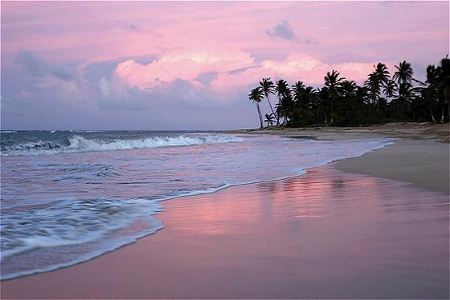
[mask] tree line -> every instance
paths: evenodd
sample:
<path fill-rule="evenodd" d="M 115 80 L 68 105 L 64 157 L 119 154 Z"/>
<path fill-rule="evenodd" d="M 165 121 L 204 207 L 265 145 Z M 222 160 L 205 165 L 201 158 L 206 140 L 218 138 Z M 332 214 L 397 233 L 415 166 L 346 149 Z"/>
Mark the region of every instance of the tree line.
<path fill-rule="evenodd" d="M 426 81 L 422 82 L 413 77 L 414 73 L 411 64 L 404 61 L 395 66 L 395 72 L 391 75 L 385 64 L 379 63 L 374 67 L 374 71 L 369 74 L 367 80 L 360 86 L 354 81 L 341 77 L 339 72 L 335 70 L 328 72 L 324 78 L 324 86 L 320 88 L 305 85 L 301 80 L 289 85 L 287 81 L 280 79 L 274 83 L 268 78 L 262 78 L 258 86 L 249 92 L 249 100 L 255 102 L 259 118 L 260 127 L 277 125 L 276 126 L 298 127 L 314 125 L 352 126 L 367 125 L 392 121 L 427 121 L 444 123 L 449 121 L 450 101 L 450 60 L 447 56 L 440 61 L 439 66 L 429 65 L 426 70 Z M 265 121 L 261 113 L 260 104 L 265 97 L 270 107 L 270 113 L 265 115 Z M 272 95 L 276 95 L 277 103 L 273 107 L 270 99 Z"/>

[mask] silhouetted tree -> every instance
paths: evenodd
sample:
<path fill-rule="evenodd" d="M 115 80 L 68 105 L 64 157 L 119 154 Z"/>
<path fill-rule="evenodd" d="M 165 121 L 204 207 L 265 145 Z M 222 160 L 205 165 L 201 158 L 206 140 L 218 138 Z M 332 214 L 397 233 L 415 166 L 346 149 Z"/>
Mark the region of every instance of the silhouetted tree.
<path fill-rule="evenodd" d="M 426 68 L 427 75 L 426 84 L 413 77 L 414 73 L 410 63 L 404 61 L 395 66 L 396 70 L 391 80 L 389 72 L 385 64 L 381 63 L 374 65 L 374 71 L 369 74 L 363 86 L 359 86 L 353 81 L 340 77 L 340 73 L 335 70 L 328 72 L 324 78 L 324 86 L 320 88 L 307 87 L 302 81 L 297 81 L 291 86 L 283 79 L 278 79 L 275 85 L 267 78 L 263 78 L 259 86 L 251 91 L 248 98 L 256 103 L 260 121 L 260 127 L 263 128 L 263 121 L 259 104 L 265 96 L 273 113 L 266 114 L 266 121 L 270 127 L 276 118 L 278 127 L 280 123 L 280 118 L 284 118 L 283 126 L 302 126 L 327 123 L 340 125 L 353 124 L 370 124 L 392 120 L 427 120 L 436 121 L 435 114 L 440 112 L 441 116 L 440 121 L 445 122 L 449 120 L 450 104 L 450 59 L 446 57 L 440 61 L 438 66 L 431 65 Z M 276 93 L 278 100 L 275 112 L 272 107 L 269 96 Z M 414 87 L 413 83 L 420 83 Z"/>
<path fill-rule="evenodd" d="M 275 115 L 272 105 L 269 99 L 269 95 L 274 94 L 275 90 L 275 87 L 273 83 L 270 79 L 271 78 L 263 78 L 262 81 L 259 82 L 260 86 L 261 89 L 269 104 L 271 110 L 274 115 Z"/>
<path fill-rule="evenodd" d="M 277 126 L 279 126 L 279 123 L 280 117 L 284 116 L 286 119 L 286 113 L 284 112 L 284 108 L 281 104 L 290 100 L 288 99 L 291 98 L 291 92 L 287 82 L 285 80 L 281 79 L 276 82 L 276 86 L 275 88 L 278 98 L 279 102 L 276 106 L 276 112 Z"/>
<path fill-rule="evenodd" d="M 254 102 L 256 105 L 259 117 L 260 123 L 260 128 L 264 127 L 263 126 L 263 120 L 259 104 L 261 101 L 263 97 L 263 94 L 260 88 L 258 87 L 253 89 L 252 89 L 249 95 L 249 100 Z"/>
<path fill-rule="evenodd" d="M 342 95 L 340 95 L 342 86 L 341 85 L 342 80 L 346 79 L 344 78 L 339 77 L 340 73 L 334 70 L 331 71 L 333 72 L 327 72 L 327 74 L 324 78 L 325 82 L 325 86 L 327 87 L 328 96 L 330 104 L 330 123 L 333 123 L 334 119 L 333 106 L 333 102 L 338 100 L 337 99 Z"/>

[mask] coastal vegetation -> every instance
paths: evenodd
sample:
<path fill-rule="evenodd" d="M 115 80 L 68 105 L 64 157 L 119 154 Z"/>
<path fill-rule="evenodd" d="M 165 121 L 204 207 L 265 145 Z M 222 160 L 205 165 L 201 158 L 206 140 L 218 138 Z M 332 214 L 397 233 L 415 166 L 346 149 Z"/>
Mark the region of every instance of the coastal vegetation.
<path fill-rule="evenodd" d="M 447 55 L 437 66 L 429 65 L 426 70 L 426 82 L 414 78 L 414 72 L 410 63 L 404 61 L 395 66 L 392 75 L 385 64 L 379 62 L 362 85 L 358 85 L 355 81 L 343 78 L 337 70 L 329 71 L 324 78 L 324 86 L 318 87 L 306 86 L 304 82 L 298 80 L 290 86 L 285 79 L 279 79 L 273 82 L 268 78 L 264 78 L 260 81 L 258 86 L 250 91 L 249 100 L 256 103 L 261 129 L 265 122 L 268 127 L 275 126 L 297 127 L 318 125 L 353 126 L 368 125 L 393 121 L 448 122 L 450 110 L 450 60 Z M 270 114 L 265 114 L 264 122 L 261 112 L 260 103 L 265 97 L 270 107 Z M 277 97 L 278 101 L 274 108 L 270 101 L 271 94 Z"/>

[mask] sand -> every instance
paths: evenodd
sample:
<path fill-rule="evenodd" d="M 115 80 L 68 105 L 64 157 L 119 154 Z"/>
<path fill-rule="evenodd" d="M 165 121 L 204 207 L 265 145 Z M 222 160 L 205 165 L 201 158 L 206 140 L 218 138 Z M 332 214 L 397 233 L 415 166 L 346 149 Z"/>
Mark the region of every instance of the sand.
<path fill-rule="evenodd" d="M 336 169 L 343 171 L 369 175 L 407 182 L 417 187 L 440 192 L 447 195 L 449 194 L 449 144 L 430 140 L 419 140 L 401 139 L 395 141 L 395 145 L 391 146 L 368 153 L 361 157 L 344 160 L 335 164 Z"/>
<path fill-rule="evenodd" d="M 214 194 L 188 197 L 165 202 L 166 211 L 157 216 L 166 226 L 162 231 L 142 239 L 136 243 L 82 264 L 59 270 L 2 282 L 2 299 L 15 298 L 237 298 L 449 298 L 449 241 L 448 144 L 439 142 L 443 136 L 424 137 L 422 132 L 409 139 L 398 140 L 395 145 L 355 158 L 311 170 L 304 176 L 278 181 L 229 188 Z M 349 132 L 339 134 L 327 132 L 316 138 L 330 138 L 367 137 L 367 133 Z"/>

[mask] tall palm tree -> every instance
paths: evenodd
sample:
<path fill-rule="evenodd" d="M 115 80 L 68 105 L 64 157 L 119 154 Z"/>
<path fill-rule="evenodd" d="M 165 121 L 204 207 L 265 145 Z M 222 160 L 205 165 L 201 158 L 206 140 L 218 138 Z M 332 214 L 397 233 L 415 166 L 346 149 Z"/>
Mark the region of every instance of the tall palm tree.
<path fill-rule="evenodd" d="M 422 88 L 422 94 L 428 108 L 430 112 L 430 117 L 432 122 L 435 123 L 436 121 L 433 110 L 437 102 L 438 95 L 437 90 L 436 80 L 437 76 L 436 71 L 436 67 L 433 65 L 429 65 L 426 70 L 427 76 L 427 77 L 426 81 L 427 85 L 426 87 Z"/>
<path fill-rule="evenodd" d="M 333 123 L 334 120 L 333 115 L 333 102 L 337 100 L 341 95 L 340 96 L 342 85 L 342 81 L 346 79 L 338 76 L 341 74 L 333 69 L 332 72 L 327 72 L 327 74 L 324 78 L 325 82 L 325 86 L 326 86 L 328 90 L 328 94 L 330 102 L 330 123 Z"/>
<path fill-rule="evenodd" d="M 375 67 L 375 69 L 369 76 L 368 80 L 366 81 L 366 85 L 368 88 L 370 90 L 373 102 L 376 103 L 377 108 L 377 112 L 379 113 L 380 103 L 380 96 L 381 88 L 387 85 L 387 84 L 390 79 L 390 74 L 385 64 L 379 62 Z"/>
<path fill-rule="evenodd" d="M 303 92 L 304 92 L 305 86 L 303 82 L 301 81 L 297 81 L 293 86 L 292 84 L 292 89 L 294 101 L 298 104 L 300 104 Z"/>
<path fill-rule="evenodd" d="M 349 80 L 344 80 L 342 83 L 342 93 L 343 105 L 342 109 L 343 113 L 344 116 L 348 116 L 349 112 L 349 106 L 348 104 L 350 99 L 354 98 L 356 93 L 356 90 L 357 86 L 355 81 Z"/>
<path fill-rule="evenodd" d="M 277 126 L 279 126 L 279 121 L 282 114 L 285 118 L 286 116 L 286 112 L 282 110 L 284 110 L 283 105 L 280 104 L 291 98 L 291 92 L 287 82 L 283 79 L 279 79 L 276 83 L 276 85 L 275 89 L 279 100 L 279 104 L 277 105 L 276 106 L 276 114 Z"/>
<path fill-rule="evenodd" d="M 433 91 L 437 99 L 441 105 L 441 122 L 445 122 L 445 104 L 449 105 L 448 106 L 448 114 L 450 114 L 450 60 L 447 56 L 441 60 L 439 67 L 432 66 L 428 66 L 427 71 L 427 77 L 428 89 Z"/>
<path fill-rule="evenodd" d="M 269 99 L 269 95 L 272 94 L 274 94 L 275 90 L 275 86 L 271 80 L 269 79 L 271 78 L 263 78 L 262 81 L 259 82 L 260 86 L 261 89 L 269 104 L 271 110 L 274 115 L 275 115 L 273 108 Z"/>
<path fill-rule="evenodd" d="M 259 117 L 260 123 L 260 129 L 263 128 L 263 120 L 259 104 L 261 102 L 263 97 L 263 93 L 259 86 L 256 88 L 252 89 L 249 95 L 248 96 L 250 101 L 253 101 L 256 105 Z"/>
<path fill-rule="evenodd" d="M 444 108 L 445 102 L 447 105 L 447 109 L 448 119 L 450 119 L 450 60 L 447 55 L 446 57 L 441 60 L 440 65 L 441 72 L 440 77 L 438 89 L 442 94 L 442 113 L 441 122 L 444 122 Z"/>

